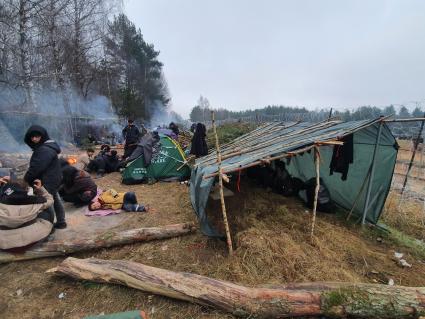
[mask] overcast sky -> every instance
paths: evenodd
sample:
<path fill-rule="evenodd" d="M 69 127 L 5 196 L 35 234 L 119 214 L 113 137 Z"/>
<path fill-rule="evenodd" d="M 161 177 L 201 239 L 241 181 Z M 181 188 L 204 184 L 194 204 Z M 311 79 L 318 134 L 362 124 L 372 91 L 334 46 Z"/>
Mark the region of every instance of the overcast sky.
<path fill-rule="evenodd" d="M 172 97 L 173 109 L 186 117 L 201 95 L 208 98 L 212 106 L 238 110 L 275 104 L 293 106 L 304 106 L 310 109 L 333 106 L 339 109 L 352 108 L 363 105 L 383 105 L 404 103 L 425 99 L 425 0 L 291 0 L 125 0 L 125 12 L 142 32 L 146 41 L 153 44 L 161 52 L 160 59 L 164 64 L 164 71 Z"/>

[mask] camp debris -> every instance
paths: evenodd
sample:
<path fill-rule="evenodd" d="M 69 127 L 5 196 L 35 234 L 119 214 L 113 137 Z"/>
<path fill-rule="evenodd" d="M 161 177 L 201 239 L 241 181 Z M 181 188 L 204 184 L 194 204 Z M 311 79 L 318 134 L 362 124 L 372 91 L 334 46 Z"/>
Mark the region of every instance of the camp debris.
<path fill-rule="evenodd" d="M 84 251 L 92 249 L 109 247 L 140 242 L 169 238 L 184 235 L 192 232 L 196 229 L 192 223 L 184 223 L 155 227 L 150 227 L 126 230 L 124 231 L 109 231 L 89 238 L 79 237 L 65 240 L 40 242 L 25 251 L 21 253 L 13 253 L 0 250 L 0 263 L 7 263 L 17 261 L 64 255 L 70 254 L 75 252 Z"/>
<path fill-rule="evenodd" d="M 425 287 L 410 287 L 360 283 L 303 283 L 282 285 L 265 288 L 251 288 L 191 273 L 175 272 L 125 260 L 78 259 L 69 257 L 53 269 L 47 271 L 51 273 L 63 274 L 81 280 L 89 280 L 94 282 L 120 284 L 144 291 L 219 309 L 239 317 L 250 318 L 277 318 L 300 317 L 365 318 L 418 318 L 425 315 Z"/>
<path fill-rule="evenodd" d="M 289 174 L 305 182 L 316 177 L 315 154 L 312 150 L 316 148 L 320 151 L 320 178 L 328 188 L 333 202 L 346 210 L 350 211 L 364 222 L 377 223 L 390 188 L 398 150 L 398 145 L 390 130 L 385 123 L 385 117 L 372 120 L 347 122 L 331 119 L 317 123 L 287 123 L 279 122 L 267 123 L 221 147 L 222 162 L 221 169 L 223 174 L 238 173 L 242 170 L 259 165 L 268 165 L 273 166 L 274 161 L 283 161 Z M 200 222 L 202 232 L 209 236 L 224 237 L 210 225 L 205 209 L 210 192 L 214 183 L 215 178 L 219 173 L 216 153 L 212 153 L 197 160 L 192 170 L 190 185 L 190 195 L 192 204 Z M 333 156 L 334 147 L 343 146 L 346 140 L 351 140 L 352 148 L 352 161 L 345 176 L 336 172 L 332 173 L 330 167 Z"/>
<path fill-rule="evenodd" d="M 160 139 L 158 152 L 152 155 L 152 159 L 150 164 L 146 166 L 142 155 L 128 164 L 122 173 L 122 182 L 125 184 L 134 184 L 146 182 L 153 180 L 181 180 L 190 177 L 190 169 L 186 157 L 179 144 L 171 138 L 163 134 L 159 134 Z"/>

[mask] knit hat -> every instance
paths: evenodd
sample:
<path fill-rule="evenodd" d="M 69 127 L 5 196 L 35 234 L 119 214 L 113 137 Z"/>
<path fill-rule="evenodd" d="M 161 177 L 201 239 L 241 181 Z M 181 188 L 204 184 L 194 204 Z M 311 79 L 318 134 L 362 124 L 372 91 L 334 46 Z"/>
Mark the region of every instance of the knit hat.
<path fill-rule="evenodd" d="M 28 195 L 26 190 L 18 184 L 14 183 L 8 183 L 0 187 L 0 203 L 8 205 L 24 205 L 39 204 L 44 203 L 47 201 L 44 197 L 31 195 Z"/>

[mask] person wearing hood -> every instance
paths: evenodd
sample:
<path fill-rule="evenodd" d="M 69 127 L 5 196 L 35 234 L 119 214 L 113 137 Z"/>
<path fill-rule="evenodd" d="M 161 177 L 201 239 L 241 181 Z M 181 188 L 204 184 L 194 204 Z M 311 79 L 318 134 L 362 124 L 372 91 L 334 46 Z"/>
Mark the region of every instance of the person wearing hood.
<path fill-rule="evenodd" d="M 79 170 L 73 166 L 70 165 L 63 168 L 62 172 L 63 176 L 63 183 L 61 187 L 59 192 L 64 201 L 73 203 L 77 205 L 85 205 L 90 203 L 93 198 L 97 195 L 97 186 L 91 178 L 89 174 L 85 171 Z"/>
<path fill-rule="evenodd" d="M 0 171 L 0 249 L 10 249 L 24 247 L 46 238 L 51 233 L 53 226 L 53 212 L 49 209 L 53 204 L 53 198 L 42 185 L 40 180 L 34 180 L 33 186 L 34 188 L 34 195 L 28 195 L 28 190 L 21 184 L 11 180 L 10 175 Z"/>
<path fill-rule="evenodd" d="M 128 125 L 122 130 L 122 134 L 125 141 L 123 158 L 125 159 L 129 157 L 135 149 L 141 137 L 140 131 L 139 131 L 138 127 L 134 125 L 134 121 L 132 119 L 128 119 Z"/>
<path fill-rule="evenodd" d="M 24 141 L 33 151 L 30 161 L 29 167 L 23 179 L 30 185 L 33 185 L 35 180 L 39 178 L 47 191 L 54 197 L 54 210 L 56 218 L 55 228 L 61 229 L 66 228 L 65 213 L 64 208 L 58 193 L 58 190 L 62 180 L 62 173 L 58 156 L 60 154 L 61 150 L 58 144 L 53 140 L 51 140 L 46 130 L 42 127 L 37 125 L 32 125 L 27 131 L 25 135 Z"/>
<path fill-rule="evenodd" d="M 190 153 L 194 155 L 198 158 L 204 156 L 208 154 L 208 149 L 206 141 L 206 129 L 205 125 L 201 123 L 197 123 L 196 128 L 194 134 L 192 138 L 192 143 Z"/>

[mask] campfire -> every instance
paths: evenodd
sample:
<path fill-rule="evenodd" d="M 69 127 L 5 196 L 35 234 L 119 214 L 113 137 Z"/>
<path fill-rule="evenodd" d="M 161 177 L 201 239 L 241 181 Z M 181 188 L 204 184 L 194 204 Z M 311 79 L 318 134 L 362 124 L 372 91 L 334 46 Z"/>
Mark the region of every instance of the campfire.
<path fill-rule="evenodd" d="M 71 155 L 67 157 L 67 162 L 71 165 L 75 165 L 77 162 L 77 156 L 73 155 Z"/>

